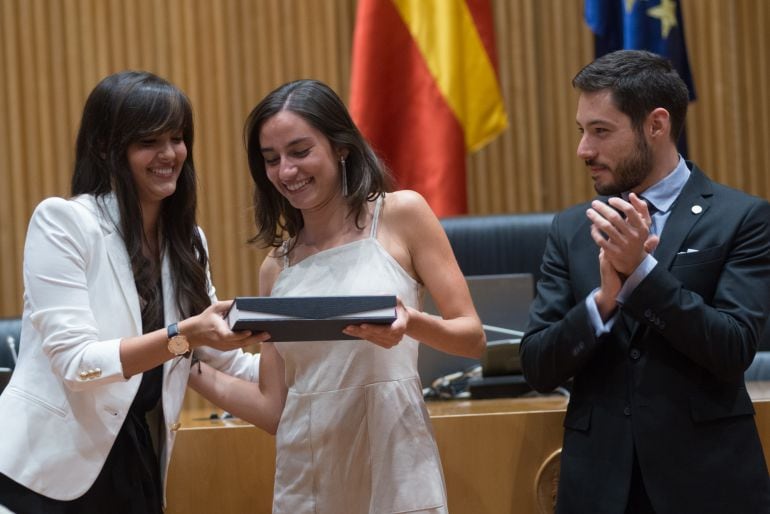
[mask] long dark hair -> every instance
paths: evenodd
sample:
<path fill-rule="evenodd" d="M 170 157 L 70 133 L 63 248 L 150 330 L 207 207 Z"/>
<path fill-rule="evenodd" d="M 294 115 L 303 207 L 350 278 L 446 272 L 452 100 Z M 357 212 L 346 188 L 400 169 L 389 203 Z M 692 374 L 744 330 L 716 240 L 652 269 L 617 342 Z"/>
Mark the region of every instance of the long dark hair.
<path fill-rule="evenodd" d="M 183 318 L 201 312 L 211 303 L 207 291 L 207 255 L 196 223 L 197 187 L 193 156 L 194 134 L 192 108 L 187 96 L 178 88 L 154 74 L 140 71 L 123 71 L 104 78 L 93 90 L 86 101 L 77 138 L 74 172 L 71 185 L 72 195 L 91 194 L 102 200 L 108 193 L 114 193 L 120 213 L 120 232 L 125 242 L 140 297 L 146 302 L 155 303 L 161 300 L 158 284 L 159 271 L 142 252 L 144 237 L 141 206 L 127 157 L 128 146 L 145 138 L 171 131 L 180 131 L 188 152 L 178 179 L 175 192 L 163 201 L 159 223 L 162 249 L 168 252 L 177 307 Z M 162 314 L 162 310 L 155 308 L 153 312 Z"/>
<path fill-rule="evenodd" d="M 358 223 L 367 203 L 391 189 L 391 180 L 388 171 L 359 131 L 349 114 L 343 102 L 329 86 L 316 80 L 297 80 L 283 85 L 271 92 L 252 110 L 247 119 L 244 134 L 251 176 L 255 184 L 254 199 L 255 219 L 257 234 L 248 242 L 259 243 L 265 247 L 280 247 L 286 235 L 291 238 L 295 237 L 304 224 L 300 211 L 292 206 L 268 179 L 259 141 L 262 126 L 273 116 L 284 110 L 298 115 L 324 135 L 335 149 L 348 149 L 348 154 L 346 158 L 348 196 L 346 198 L 351 214 Z"/>

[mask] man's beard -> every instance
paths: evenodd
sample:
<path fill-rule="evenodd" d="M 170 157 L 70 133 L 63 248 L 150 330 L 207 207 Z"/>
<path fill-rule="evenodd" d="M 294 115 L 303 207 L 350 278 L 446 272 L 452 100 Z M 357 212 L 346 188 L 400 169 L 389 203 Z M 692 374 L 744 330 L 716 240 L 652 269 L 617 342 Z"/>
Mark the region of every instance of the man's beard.
<path fill-rule="evenodd" d="M 645 180 L 652 170 L 653 156 L 650 148 L 642 134 L 637 134 L 636 141 L 636 146 L 632 154 L 618 164 L 612 172 L 614 179 L 613 183 L 603 184 L 595 182 L 594 186 L 596 191 L 601 195 L 612 196 L 632 190 L 638 186 Z M 587 161 L 587 165 L 596 164 L 595 161 Z"/>

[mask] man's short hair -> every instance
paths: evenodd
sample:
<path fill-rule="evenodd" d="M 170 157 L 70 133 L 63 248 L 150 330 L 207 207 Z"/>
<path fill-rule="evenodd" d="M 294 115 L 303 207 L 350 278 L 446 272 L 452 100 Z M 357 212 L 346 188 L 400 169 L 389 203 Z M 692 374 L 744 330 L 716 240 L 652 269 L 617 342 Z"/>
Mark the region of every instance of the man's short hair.
<path fill-rule="evenodd" d="M 660 107 L 665 108 L 670 114 L 672 139 L 676 144 L 683 128 L 690 96 L 687 87 L 669 60 L 651 52 L 639 50 L 619 50 L 600 57 L 580 70 L 572 81 L 573 87 L 582 92 L 595 92 L 609 90 L 616 107 L 630 118 L 633 128 L 640 130 L 648 114 L 653 110 Z"/>

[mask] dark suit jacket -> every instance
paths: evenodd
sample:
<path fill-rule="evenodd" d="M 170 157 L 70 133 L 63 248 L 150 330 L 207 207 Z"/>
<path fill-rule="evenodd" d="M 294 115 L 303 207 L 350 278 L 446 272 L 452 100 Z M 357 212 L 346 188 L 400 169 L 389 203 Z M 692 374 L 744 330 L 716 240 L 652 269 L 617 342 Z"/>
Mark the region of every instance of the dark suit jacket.
<path fill-rule="evenodd" d="M 713 182 L 688 161 L 692 174 L 673 206 L 654 255 L 659 263 L 628 297 L 610 333 L 596 338 L 584 300 L 599 285 L 598 248 L 590 237 L 586 203 L 557 214 L 550 231 L 527 333 L 521 344 L 522 369 L 530 385 L 544 393 L 574 377 L 573 389 L 566 415 L 557 509 L 559 513 L 624 513 L 635 449 L 649 497 L 658 513 L 770 513 L 770 481 L 743 376 L 755 354 L 761 329 L 770 307 L 770 203 Z"/>

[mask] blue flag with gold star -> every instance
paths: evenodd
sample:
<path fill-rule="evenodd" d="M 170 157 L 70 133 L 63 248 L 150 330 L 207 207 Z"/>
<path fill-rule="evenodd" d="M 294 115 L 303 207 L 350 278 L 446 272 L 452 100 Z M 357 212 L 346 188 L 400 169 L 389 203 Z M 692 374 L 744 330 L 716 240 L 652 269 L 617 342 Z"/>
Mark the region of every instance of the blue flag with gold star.
<path fill-rule="evenodd" d="M 647 50 L 668 58 L 688 87 L 690 100 L 695 100 L 695 90 L 686 50 L 685 39 L 680 4 L 678 0 L 584 0 L 584 18 L 587 24 L 595 35 L 595 53 L 597 57 L 616 50 L 625 49 Z M 683 127 L 678 144 L 679 153 L 686 158 L 688 154 L 687 136 Z"/>
<path fill-rule="evenodd" d="M 680 3 L 676 0 L 584 0 L 584 18 L 595 36 L 595 51 L 597 57 L 616 50 L 625 49 L 647 50 L 668 58 L 687 85 L 690 93 L 690 100 L 695 100 L 695 91 L 686 50 Z"/>

